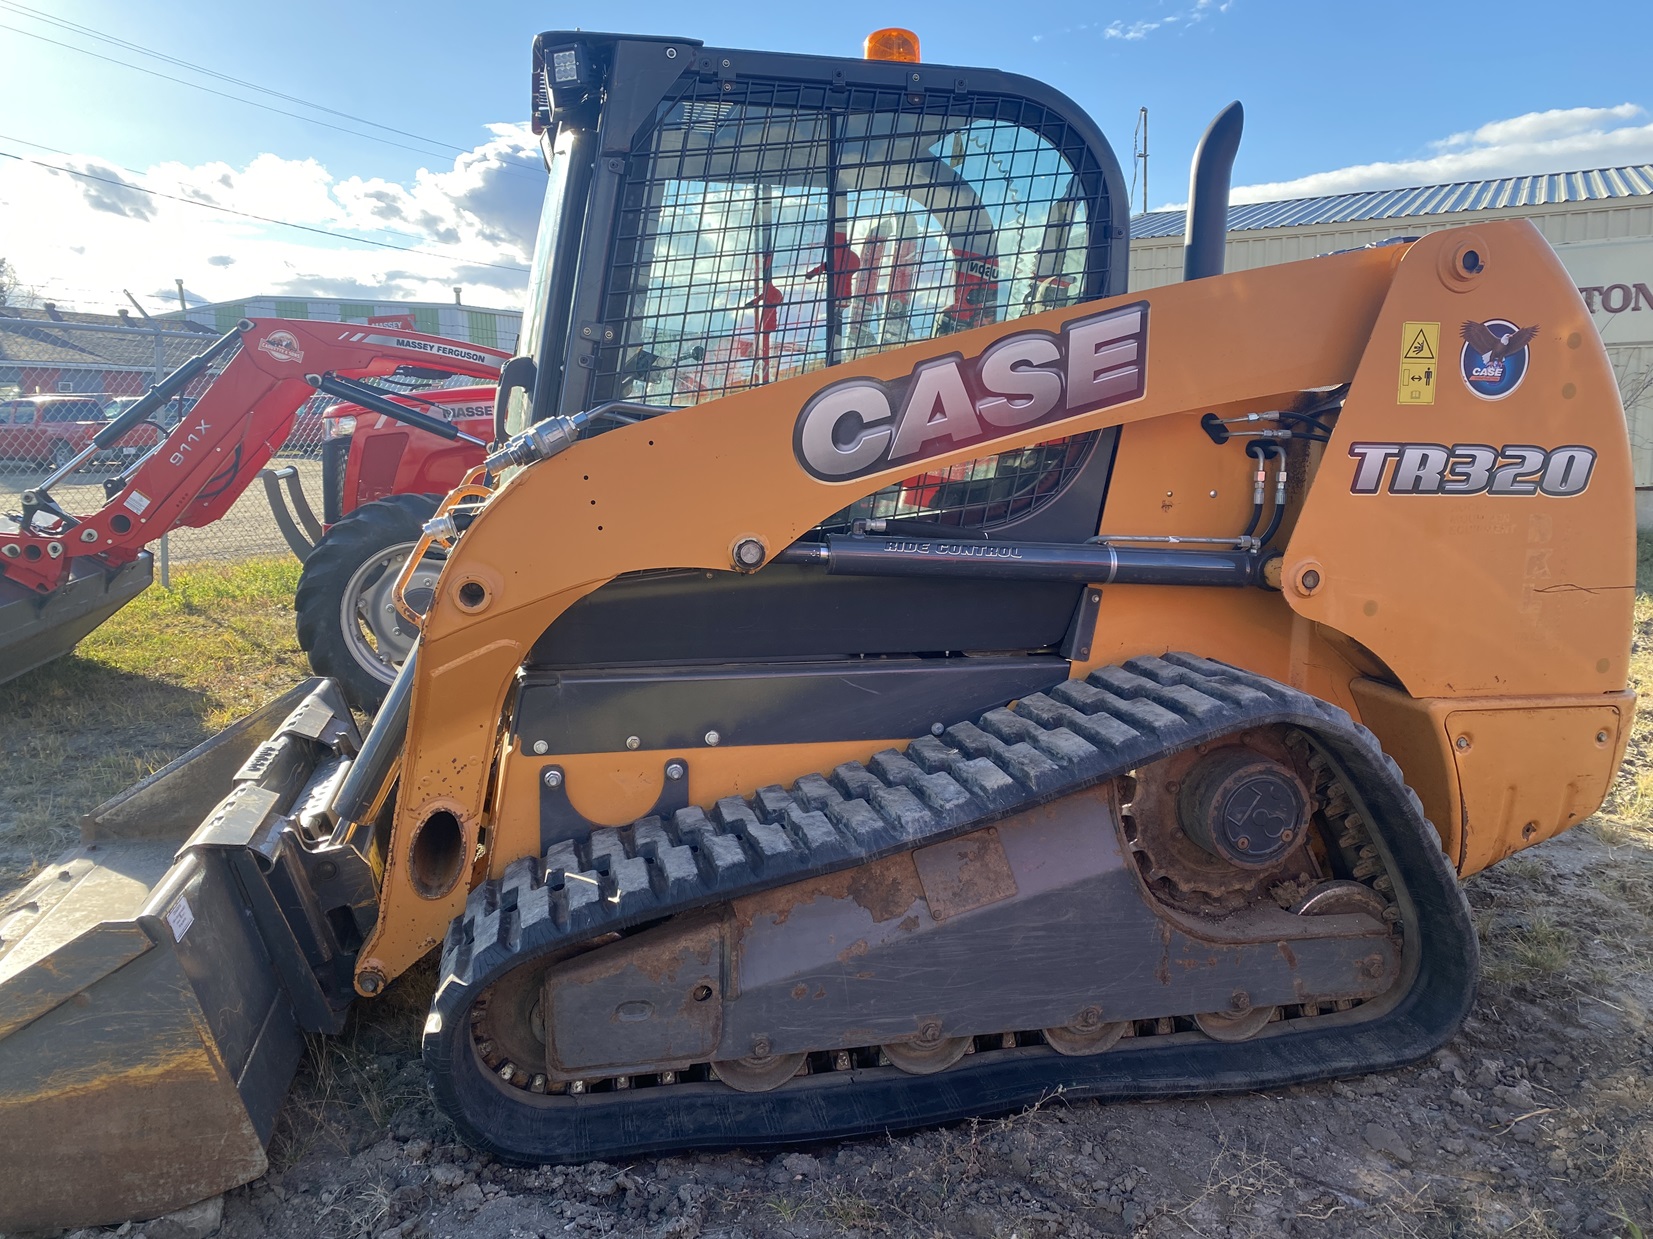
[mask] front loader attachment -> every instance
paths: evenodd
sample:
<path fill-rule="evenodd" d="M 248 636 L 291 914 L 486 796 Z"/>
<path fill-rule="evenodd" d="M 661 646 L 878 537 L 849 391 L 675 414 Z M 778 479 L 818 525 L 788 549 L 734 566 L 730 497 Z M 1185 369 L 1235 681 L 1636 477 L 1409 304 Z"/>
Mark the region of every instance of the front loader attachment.
<path fill-rule="evenodd" d="M 147 588 L 153 578 L 153 557 L 146 551 L 120 568 L 110 568 L 89 559 L 73 563 L 62 586 L 44 596 L 19 583 L 0 577 L 0 683 L 7 682 L 72 650 L 78 642 Z"/>
<path fill-rule="evenodd" d="M 0 1165 L 5 1168 L 0 1231 L 113 1223 L 165 1213 L 254 1178 L 266 1168 L 265 1145 L 301 1053 L 304 1031 L 338 1031 L 349 1002 L 352 953 L 376 910 L 372 872 L 362 851 L 334 839 L 325 803 L 358 749 L 357 730 L 332 681 L 312 678 L 88 815 L 80 842 L 0 908 Z"/>

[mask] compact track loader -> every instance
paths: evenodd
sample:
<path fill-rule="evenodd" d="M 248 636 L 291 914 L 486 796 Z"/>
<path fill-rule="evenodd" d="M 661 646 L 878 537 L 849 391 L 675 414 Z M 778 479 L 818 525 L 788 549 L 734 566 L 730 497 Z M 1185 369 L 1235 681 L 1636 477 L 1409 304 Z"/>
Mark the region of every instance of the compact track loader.
<path fill-rule="evenodd" d="M 436 1097 L 472 1146 L 524 1164 L 855 1135 L 1016 1108 L 1048 1096 L 1118 1098 L 1261 1088 L 1406 1064 L 1450 1039 L 1474 997 L 1478 947 L 1457 879 L 1578 823 L 1602 802 L 1631 727 L 1632 484 L 1624 416 L 1603 347 L 1566 272 L 1532 226 L 1506 221 L 1245 273 L 1219 274 L 1237 108 L 1219 118 L 1196 157 L 1185 284 L 1126 293 L 1126 196 L 1110 148 L 1075 104 L 1040 83 L 987 70 L 717 50 L 689 40 L 554 31 L 535 40 L 532 111 L 550 173 L 520 356 L 502 369 L 497 444 L 425 528 L 418 551 L 444 557 L 417 641 L 365 738 L 328 681 L 311 681 L 90 816 L 83 846 L 48 868 L 0 920 L 0 1227 L 102 1222 L 161 1211 L 254 1177 L 302 1042 L 434 952 L 441 960 L 422 1048 Z"/>

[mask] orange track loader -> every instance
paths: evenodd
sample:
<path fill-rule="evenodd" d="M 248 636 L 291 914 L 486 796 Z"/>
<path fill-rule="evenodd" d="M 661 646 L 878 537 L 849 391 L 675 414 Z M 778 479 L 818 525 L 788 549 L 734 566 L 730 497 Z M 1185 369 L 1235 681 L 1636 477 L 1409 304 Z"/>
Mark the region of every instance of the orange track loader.
<path fill-rule="evenodd" d="M 1632 484 L 1624 416 L 1603 347 L 1568 276 L 1534 228 L 1508 221 L 1241 274 L 1219 273 L 1237 109 L 1218 119 L 1196 158 L 1185 284 L 1125 291 L 1127 202 L 1114 156 L 1087 116 L 1048 86 L 989 70 L 712 49 L 691 40 L 552 31 L 534 42 L 532 115 L 550 172 L 519 357 L 503 367 L 492 454 L 440 507 L 417 548 L 445 556 L 418 638 L 365 738 L 328 681 L 312 681 L 92 815 L 83 847 L 49 868 L 0 921 L 0 1228 L 98 1222 L 163 1211 L 255 1176 L 300 1043 L 434 953 L 440 961 L 423 1043 L 433 1091 L 467 1143 L 517 1163 L 626 1158 L 654 1150 L 813 1141 L 1003 1111 L 1049 1096 L 1116 1098 L 1264 1088 L 1412 1062 L 1450 1039 L 1472 1002 L 1479 957 L 1459 878 L 1578 823 L 1602 802 L 1631 727 Z"/>

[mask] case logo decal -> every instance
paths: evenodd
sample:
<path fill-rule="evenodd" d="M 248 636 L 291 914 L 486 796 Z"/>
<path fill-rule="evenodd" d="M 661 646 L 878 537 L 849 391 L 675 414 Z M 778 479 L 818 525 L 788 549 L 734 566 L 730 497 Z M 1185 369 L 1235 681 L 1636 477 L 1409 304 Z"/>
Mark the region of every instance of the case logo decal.
<path fill-rule="evenodd" d="M 1466 321 L 1461 325 L 1460 334 L 1464 342 L 1460 357 L 1461 374 L 1471 393 L 1483 399 L 1496 400 L 1511 394 L 1522 382 L 1528 367 L 1530 342 L 1539 330 L 1538 325 L 1522 328 L 1508 320 L 1494 319 L 1482 322 Z"/>
<path fill-rule="evenodd" d="M 1056 423 L 1143 396 L 1145 386 L 1148 304 L 1141 302 L 1068 322 L 1059 334 L 1041 330 L 1016 333 L 996 340 L 976 357 L 955 353 L 919 362 L 907 375 L 889 382 L 861 376 L 826 385 L 810 399 L 798 416 L 794 436 L 795 457 L 808 473 L 824 481 L 847 481 L 897 465 L 907 465 L 963 447 L 986 443 L 1024 428 Z"/>

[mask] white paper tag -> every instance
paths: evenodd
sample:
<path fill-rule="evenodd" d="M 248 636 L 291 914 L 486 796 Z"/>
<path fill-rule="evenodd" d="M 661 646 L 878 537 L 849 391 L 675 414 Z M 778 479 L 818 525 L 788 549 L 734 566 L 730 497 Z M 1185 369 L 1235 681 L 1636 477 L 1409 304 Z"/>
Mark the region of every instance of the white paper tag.
<path fill-rule="evenodd" d="M 193 924 L 193 913 L 185 897 L 181 895 L 168 910 L 164 918 L 174 934 L 175 942 L 180 942 Z"/>
<path fill-rule="evenodd" d="M 134 490 L 123 500 L 123 505 L 136 515 L 141 515 L 150 504 L 150 499 L 141 493 Z"/>

